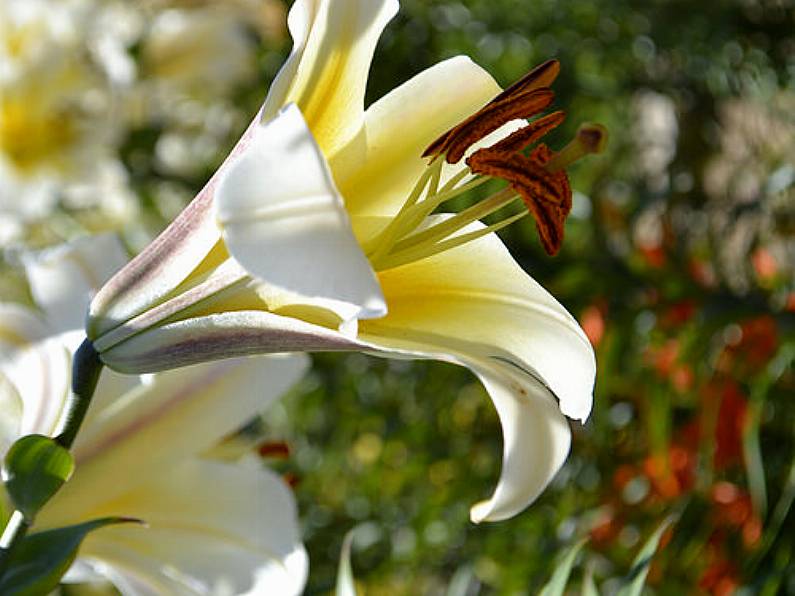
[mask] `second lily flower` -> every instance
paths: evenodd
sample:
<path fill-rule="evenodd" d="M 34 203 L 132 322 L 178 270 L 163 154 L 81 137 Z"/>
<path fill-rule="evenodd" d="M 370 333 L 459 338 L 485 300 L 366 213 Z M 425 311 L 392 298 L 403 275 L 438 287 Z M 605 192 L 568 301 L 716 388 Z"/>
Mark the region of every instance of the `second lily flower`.
<path fill-rule="evenodd" d="M 467 366 L 485 383 L 501 419 L 505 440 L 502 476 L 493 497 L 471 508 L 473 521 L 498 520 L 515 515 L 536 498 L 567 458 L 571 435 L 565 416 L 585 420 L 591 408 L 595 366 L 592 348 L 578 324 L 557 301 L 519 267 L 493 232 L 527 213 L 512 215 L 487 228 L 477 220 L 520 200 L 535 217 L 544 246 L 552 253 L 559 247 L 571 197 L 563 168 L 582 154 L 600 149 L 603 136 L 598 128 L 584 128 L 571 145 L 557 154 L 540 144 L 526 156 L 522 151 L 563 119 L 560 112 L 526 123 L 550 104 L 557 62 L 546 63 L 503 92 L 489 74 L 465 57 L 453 58 L 426 70 L 364 110 L 365 81 L 379 35 L 398 8 L 396 0 L 296 0 L 288 20 L 295 47 L 272 86 L 263 107 L 223 165 L 194 200 L 160 237 L 105 285 L 91 304 L 87 333 L 106 365 L 122 372 L 152 372 L 208 360 L 253 353 L 318 350 L 357 350 L 388 357 L 439 359 Z M 508 180 L 508 188 L 456 215 L 433 214 L 440 205 L 492 177 Z"/>

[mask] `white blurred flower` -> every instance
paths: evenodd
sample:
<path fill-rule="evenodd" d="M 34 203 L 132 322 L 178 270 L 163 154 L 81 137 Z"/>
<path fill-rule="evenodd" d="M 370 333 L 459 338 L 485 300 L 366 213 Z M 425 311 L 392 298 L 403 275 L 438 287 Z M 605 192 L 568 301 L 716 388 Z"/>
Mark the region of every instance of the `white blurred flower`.
<path fill-rule="evenodd" d="M 146 77 L 190 95 L 199 96 L 210 94 L 235 86 L 248 79 L 254 73 L 256 65 L 255 45 L 254 40 L 236 14 L 219 6 L 182 10 L 172 9 L 162 12 L 153 19 L 142 44 L 142 61 Z"/>
<path fill-rule="evenodd" d="M 257 32 L 262 39 L 281 41 L 286 34 L 285 20 L 286 10 L 285 4 L 280 0 L 140 0 L 139 5 L 150 11 L 157 11 L 169 9 L 200 9 L 211 7 L 221 10 L 228 14 L 233 14 Z"/>
<path fill-rule="evenodd" d="M 38 517 L 33 531 L 73 524 L 114 514 L 144 519 L 149 526 L 108 527 L 88 536 L 67 581 L 111 580 L 125 595 L 192 594 L 300 594 L 307 575 L 307 556 L 300 541 L 294 498 L 285 482 L 253 458 L 210 460 L 206 453 L 269 405 L 296 381 L 306 368 L 306 357 L 293 355 L 270 358 L 240 359 L 212 365 L 202 365 L 144 378 L 104 372 L 83 428 L 73 448 L 77 468 L 70 481 Z M 4 452 L 17 437 L 34 432 L 52 434 L 59 421 L 69 381 L 69 353 L 81 339 L 82 315 L 91 293 L 123 259 L 123 249 L 109 236 L 65 245 L 25 260 L 32 292 L 44 315 L 17 305 L 0 304 L 0 451 Z"/>
<path fill-rule="evenodd" d="M 122 170 L 115 153 L 122 126 L 113 112 L 114 103 L 107 75 L 89 55 L 86 44 L 92 37 L 94 19 L 101 13 L 95 4 L 86 0 L 7 0 L 0 5 L 0 212 L 5 220 L 15 221 L 21 233 L 26 223 L 47 217 L 59 203 L 68 208 L 103 208 L 109 204 L 113 217 L 121 217 L 129 214 L 132 197 L 126 187 L 126 174 L 109 177 L 108 172 Z"/>

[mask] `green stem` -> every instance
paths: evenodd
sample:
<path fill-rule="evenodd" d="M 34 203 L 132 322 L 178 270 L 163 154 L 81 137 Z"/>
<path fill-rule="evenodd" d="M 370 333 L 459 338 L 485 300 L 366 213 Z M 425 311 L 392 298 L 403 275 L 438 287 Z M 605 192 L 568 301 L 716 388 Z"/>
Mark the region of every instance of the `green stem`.
<path fill-rule="evenodd" d="M 55 441 L 67 449 L 73 444 L 91 402 L 103 365 L 92 343 L 86 338 L 74 354 L 73 361 L 71 390 L 66 403 L 64 415 L 55 436 Z M 14 510 L 0 538 L 0 580 L 4 574 L 12 557 L 14 550 L 25 536 L 33 522 L 32 518 L 27 520 L 21 511 Z"/>
<path fill-rule="evenodd" d="M 86 414 L 100 376 L 103 365 L 91 341 L 86 338 L 75 353 L 73 360 L 72 379 L 72 388 L 67 401 L 65 414 L 54 439 L 65 448 L 70 448 L 75 439 Z"/>

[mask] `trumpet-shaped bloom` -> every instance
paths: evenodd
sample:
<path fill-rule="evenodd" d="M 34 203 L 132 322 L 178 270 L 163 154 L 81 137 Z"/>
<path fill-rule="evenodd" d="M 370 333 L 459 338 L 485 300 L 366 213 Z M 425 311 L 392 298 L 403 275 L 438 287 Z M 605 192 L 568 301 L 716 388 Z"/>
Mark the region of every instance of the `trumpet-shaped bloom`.
<path fill-rule="evenodd" d="M 487 72 L 463 56 L 430 67 L 364 110 L 366 75 L 379 34 L 397 10 L 396 0 L 297 0 L 287 20 L 295 43 L 261 110 L 217 173 L 170 227 L 100 291 L 91 306 L 87 332 L 104 362 L 119 371 L 146 372 L 241 354 L 309 350 L 359 350 L 386 357 L 431 358 L 467 366 L 483 381 L 499 413 L 505 437 L 502 475 L 491 499 L 472 507 L 472 520 L 500 520 L 518 513 L 538 496 L 567 457 L 571 438 L 566 416 L 585 421 L 590 411 L 595 368 L 592 349 L 580 327 L 564 308 L 520 268 L 493 232 L 527 213 L 514 214 L 487 228 L 477 220 L 522 198 L 535 216 L 545 246 L 553 253 L 562 238 L 562 225 L 572 197 L 562 168 L 580 155 L 591 134 L 585 130 L 577 144 L 555 154 L 541 144 L 526 158 L 520 151 L 562 120 L 524 120 L 549 106 L 557 63 L 547 63 L 504 92 Z M 438 207 L 492 177 L 508 179 L 510 187 L 458 214 L 439 214 Z"/>
<path fill-rule="evenodd" d="M 302 355 L 237 359 L 195 366 L 142 378 L 105 371 L 73 451 L 77 468 L 72 478 L 38 516 L 33 531 L 74 524 L 106 516 L 121 515 L 143 519 L 148 525 L 105 528 L 87 536 L 67 581 L 111 580 L 124 594 L 300 594 L 307 575 L 307 556 L 300 541 L 294 499 L 287 484 L 253 457 L 219 461 L 209 455 L 218 443 L 266 408 L 299 378 L 308 364 Z M 67 394 L 69 354 L 82 334 L 82 314 L 92 290 L 101 283 L 113 261 L 124 253 L 112 237 L 57 248 L 25 261 L 33 295 L 38 297 L 45 317 L 19 305 L 0 304 L 0 449 L 4 452 L 17 437 L 30 433 L 52 434 L 58 424 Z"/>

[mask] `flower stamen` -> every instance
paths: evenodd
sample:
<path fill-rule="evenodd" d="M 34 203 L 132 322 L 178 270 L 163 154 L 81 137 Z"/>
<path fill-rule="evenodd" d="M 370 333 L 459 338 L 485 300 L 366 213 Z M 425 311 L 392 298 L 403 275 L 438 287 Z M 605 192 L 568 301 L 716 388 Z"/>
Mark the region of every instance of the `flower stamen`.
<path fill-rule="evenodd" d="M 566 201 L 566 189 L 561 183 L 560 179 L 539 165 L 538 160 L 519 153 L 510 154 L 497 152 L 489 148 L 478 151 L 469 158 L 468 162 L 473 172 L 507 180 L 521 195 L 525 190 L 536 196 L 538 200 L 549 202 L 553 204 L 560 204 Z"/>
<path fill-rule="evenodd" d="M 550 59 L 535 67 L 518 80 L 504 90 L 493 99 L 492 102 L 501 100 L 530 90 L 550 87 L 557 77 L 560 71 L 560 64 L 558 60 Z"/>
<path fill-rule="evenodd" d="M 557 111 L 537 119 L 526 126 L 512 133 L 507 137 L 491 147 L 494 151 L 512 153 L 523 151 L 523 150 L 539 140 L 562 123 L 565 119 L 565 113 L 561 111 Z"/>
<path fill-rule="evenodd" d="M 520 212 L 504 220 L 477 230 L 458 235 L 443 241 L 430 244 L 422 244 L 412 249 L 390 255 L 378 264 L 377 270 L 383 270 L 393 268 L 429 257 L 467 243 L 504 228 L 527 215 L 527 212 Z"/>
<path fill-rule="evenodd" d="M 446 238 L 468 224 L 481 219 L 499 210 L 515 201 L 517 195 L 512 189 L 507 188 L 466 209 L 446 220 L 405 238 L 396 243 L 393 248 L 394 252 L 399 252 L 423 243 L 434 242 Z"/>
<path fill-rule="evenodd" d="M 441 136 L 427 147 L 422 157 L 431 157 L 430 163 L 402 208 L 382 232 L 366 244 L 366 254 L 376 271 L 396 267 L 437 254 L 503 228 L 529 213 L 533 215 L 542 245 L 548 254 L 555 255 L 562 245 L 565 221 L 572 208 L 572 194 L 565 168 L 589 153 L 598 153 L 604 149 L 607 137 L 604 127 L 594 124 L 583 124 L 572 141 L 562 151 L 554 152 L 542 143 L 525 152 L 565 120 L 565 112 L 557 111 L 537 118 L 490 146 L 476 150 L 466 160 L 466 168 L 459 171 L 439 189 L 443 162 L 457 164 L 474 145 L 510 121 L 533 118 L 550 105 L 555 94 L 548 87 L 559 73 L 559 62 L 551 60 L 536 68 L 498 95 L 474 114 Z M 440 220 L 427 220 L 441 204 L 495 178 L 505 180 L 510 186 L 454 215 Z M 495 223 L 475 230 L 465 231 L 466 227 L 508 206 L 520 197 L 526 208 Z M 475 177 L 464 182 L 470 174 Z"/>
<path fill-rule="evenodd" d="M 571 191 L 565 171 L 549 172 L 546 167 L 553 154 L 544 144 L 537 146 L 529 156 L 518 153 L 509 154 L 496 152 L 491 149 L 484 149 L 477 152 L 469 158 L 468 163 L 473 171 L 501 178 L 509 182 L 511 186 L 522 198 L 527 208 L 533 215 L 536 220 L 536 226 L 545 251 L 551 255 L 556 254 L 562 245 L 564 224 L 572 206 Z"/>
<path fill-rule="evenodd" d="M 451 131 L 446 137 L 444 142 L 439 148 L 439 152 L 435 154 L 426 149 L 422 157 L 435 156 L 444 153 L 447 163 L 454 164 L 461 160 L 468 149 L 478 141 L 510 121 L 521 118 L 529 118 L 541 112 L 551 104 L 554 98 L 554 93 L 547 88 L 529 90 L 516 96 L 510 96 L 495 102 L 491 102 L 485 106 L 477 113 Z"/>
<path fill-rule="evenodd" d="M 534 68 L 520 79 L 499 94 L 477 112 L 453 128 L 443 134 L 427 147 L 422 156 L 435 158 L 442 154 L 448 153 L 447 159 L 448 163 L 455 163 L 460 160 L 466 150 L 472 143 L 466 146 L 458 156 L 458 150 L 450 157 L 449 150 L 456 139 L 461 139 L 465 131 L 479 125 L 479 121 L 484 119 L 496 122 L 495 115 L 503 112 L 505 106 L 515 101 L 527 101 L 530 95 L 537 91 L 546 90 L 540 95 L 535 95 L 534 100 L 552 93 L 549 87 L 558 75 L 560 68 L 558 60 L 549 60 Z M 533 112 L 527 110 L 526 115 L 521 115 L 521 110 L 511 118 L 503 120 L 496 126 L 492 128 L 478 138 L 473 143 L 510 120 L 516 118 L 528 118 L 544 109 L 545 105 Z"/>
<path fill-rule="evenodd" d="M 488 106 L 481 111 L 478 118 L 464 126 L 450 139 L 445 159 L 449 163 L 456 163 L 462 159 L 466 151 L 474 144 L 510 121 L 521 118 L 529 118 L 539 113 L 548 107 L 554 99 L 554 93 L 548 89 L 540 89 L 530 91 L 515 98 L 510 97 Z"/>
<path fill-rule="evenodd" d="M 399 211 L 389 223 L 386 228 L 368 242 L 363 243 L 362 247 L 365 253 L 371 261 L 377 258 L 391 247 L 402 232 L 409 212 L 413 210 L 424 190 L 428 187 L 425 201 L 432 193 L 431 189 L 437 185 L 440 177 L 441 163 L 431 164 L 422 174 Z M 432 179 L 436 180 L 435 185 Z"/>

